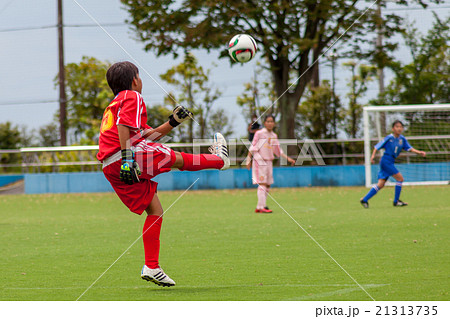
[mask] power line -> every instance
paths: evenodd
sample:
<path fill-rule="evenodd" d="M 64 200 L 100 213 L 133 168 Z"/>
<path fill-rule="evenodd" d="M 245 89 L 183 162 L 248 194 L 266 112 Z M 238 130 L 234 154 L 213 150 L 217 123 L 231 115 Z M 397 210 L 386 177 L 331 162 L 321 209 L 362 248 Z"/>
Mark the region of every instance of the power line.
<path fill-rule="evenodd" d="M 86 24 L 66 24 L 62 27 L 76 28 L 81 27 L 98 27 L 98 25 L 96 24 L 92 24 L 88 23 Z M 129 25 L 123 22 L 122 23 L 118 22 L 120 23 L 103 23 L 100 25 L 105 26 L 109 26 L 113 27 L 118 26 L 127 26 Z"/>
<path fill-rule="evenodd" d="M 390 11 L 412 11 L 416 10 L 416 11 L 421 10 L 425 10 L 444 9 L 449 9 L 450 7 L 450 6 L 434 6 L 432 7 L 425 7 L 427 8 L 420 7 L 416 7 L 394 8 L 385 8 L 382 10 L 383 12 Z"/>
<path fill-rule="evenodd" d="M 431 7 L 425 7 L 427 8 L 419 7 L 392 8 L 384 8 L 382 12 L 407 11 L 413 11 L 443 9 L 450 9 L 450 6 L 435 6 Z M 24 31 L 28 31 L 46 29 L 57 28 L 57 25 L 44 25 L 46 26 L 27 27 L 0 29 L 0 33 L 9 32 Z M 62 27 L 73 28 L 95 27 L 99 26 L 96 24 L 92 24 L 86 23 L 88 24 L 67 24 Z M 102 26 L 109 27 L 116 27 L 125 26 L 129 25 L 123 22 L 121 23 L 102 23 Z M 0 8 L 0 13 L 6 9 L 14 0 L 13 0 L 8 3 L 1 9 Z"/>
<path fill-rule="evenodd" d="M 28 101 L 8 102 L 0 102 L 0 106 L 5 106 L 24 105 L 31 105 L 42 104 L 57 103 L 60 101 L 58 100 L 42 100 L 38 101 Z M 232 94 L 225 94 L 220 96 L 220 98 L 235 98 L 240 95 L 244 92 L 238 92 L 240 93 Z M 348 88 L 342 87 L 338 87 L 337 86 L 336 91 L 348 91 Z M 373 88 L 368 88 L 367 91 L 376 91 L 379 89 Z M 143 96 L 146 100 L 150 100 L 152 99 L 149 94 L 148 96 Z"/>
<path fill-rule="evenodd" d="M 25 27 L 21 27 L 4 29 L 0 29 L 0 33 L 8 32 L 25 31 L 48 29 L 56 28 L 59 26 L 55 25 L 43 25 L 45 26 Z M 99 27 L 95 24 L 67 24 L 62 26 L 65 28 L 75 28 L 94 27 Z M 110 27 L 125 26 L 128 24 L 124 23 L 104 23 L 106 24 L 102 24 L 102 26 Z"/>
<path fill-rule="evenodd" d="M 22 105 L 41 104 L 54 103 L 56 103 L 60 101 L 58 100 L 41 100 L 39 101 L 26 101 L 10 102 L 6 102 L 0 103 L 0 106 L 5 106 Z"/>
<path fill-rule="evenodd" d="M 24 31 L 36 30 L 47 29 L 55 28 L 58 26 L 54 25 L 46 25 L 48 26 L 31 27 L 13 28 L 5 29 L 1 29 L 0 32 L 2 33 L 7 32 Z"/>

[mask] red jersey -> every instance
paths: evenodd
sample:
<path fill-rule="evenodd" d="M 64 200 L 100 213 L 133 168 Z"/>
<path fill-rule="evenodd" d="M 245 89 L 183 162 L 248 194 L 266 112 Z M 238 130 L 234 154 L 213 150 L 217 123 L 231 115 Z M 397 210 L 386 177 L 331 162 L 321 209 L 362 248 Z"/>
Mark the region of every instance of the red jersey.
<path fill-rule="evenodd" d="M 150 128 L 147 124 L 147 114 L 146 107 L 141 95 L 138 92 L 129 90 L 125 90 L 120 92 L 112 101 L 105 110 L 101 124 L 99 142 L 99 151 L 97 155 L 97 158 L 100 162 L 109 157 L 117 152 L 121 149 L 119 138 L 117 125 L 121 124 L 129 127 L 133 130 L 130 133 L 132 137 L 132 146 L 146 139 L 142 138 L 141 130 Z"/>

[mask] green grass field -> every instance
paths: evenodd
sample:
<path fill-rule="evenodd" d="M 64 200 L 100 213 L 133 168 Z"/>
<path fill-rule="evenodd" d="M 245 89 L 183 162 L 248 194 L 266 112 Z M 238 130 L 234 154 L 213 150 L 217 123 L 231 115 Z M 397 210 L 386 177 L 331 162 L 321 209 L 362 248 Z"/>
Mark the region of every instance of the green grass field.
<path fill-rule="evenodd" d="M 80 300 L 370 300 L 369 296 L 361 289 L 271 199 L 268 203 L 275 212 L 269 215 L 255 214 L 256 190 L 234 190 L 230 191 L 189 191 L 165 215 L 162 233 L 161 266 L 178 284 L 172 288 L 162 288 L 142 280 L 139 275 L 143 262 L 143 247 L 140 239 Z M 371 201 L 371 208 L 365 211 L 357 201 L 366 192 L 366 188 L 325 188 L 273 189 L 272 195 L 342 266 L 352 276 L 377 300 L 449 300 L 449 239 L 450 195 L 448 186 L 438 187 L 405 187 L 403 197 L 411 205 L 404 208 L 392 207 L 393 188 L 387 188 Z M 2 257 L 0 265 L 1 287 L 1 300 L 75 300 L 140 236 L 144 217 L 130 213 L 113 193 L 102 194 L 16 195 L 0 197 L 0 217 Z M 159 192 L 160 199 L 166 209 L 182 192 Z"/>

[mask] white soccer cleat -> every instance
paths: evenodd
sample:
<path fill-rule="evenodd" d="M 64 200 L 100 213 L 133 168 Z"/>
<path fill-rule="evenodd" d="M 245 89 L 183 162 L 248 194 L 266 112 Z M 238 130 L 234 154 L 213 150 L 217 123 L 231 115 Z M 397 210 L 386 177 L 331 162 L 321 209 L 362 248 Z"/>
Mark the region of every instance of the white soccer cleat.
<path fill-rule="evenodd" d="M 209 147 L 209 151 L 213 154 L 219 157 L 223 160 L 224 164 L 221 170 L 229 169 L 230 165 L 230 161 L 228 152 L 227 143 L 224 137 L 221 133 L 215 133 L 214 136 L 214 143 Z"/>
<path fill-rule="evenodd" d="M 161 268 L 151 269 L 148 266 L 144 265 L 141 272 L 141 278 L 147 281 L 150 281 L 160 286 L 168 287 L 175 286 L 176 283 L 166 274 L 164 272 Z"/>

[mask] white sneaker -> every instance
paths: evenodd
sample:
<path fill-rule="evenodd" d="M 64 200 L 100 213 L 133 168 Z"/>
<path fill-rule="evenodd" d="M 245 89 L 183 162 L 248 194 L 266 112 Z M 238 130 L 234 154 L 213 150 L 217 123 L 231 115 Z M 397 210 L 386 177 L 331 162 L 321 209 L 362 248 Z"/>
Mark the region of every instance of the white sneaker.
<path fill-rule="evenodd" d="M 173 286 L 175 286 L 176 283 L 167 275 L 164 272 L 161 268 L 151 269 L 148 266 L 144 265 L 141 272 L 141 278 L 147 281 L 150 281 L 160 286 L 168 287 Z"/>
<path fill-rule="evenodd" d="M 209 151 L 213 154 L 216 155 L 222 159 L 224 163 L 223 167 L 220 169 L 223 170 L 228 169 L 230 166 L 230 161 L 228 152 L 227 143 L 224 137 L 221 133 L 215 133 L 214 136 L 214 143 L 209 147 Z"/>

